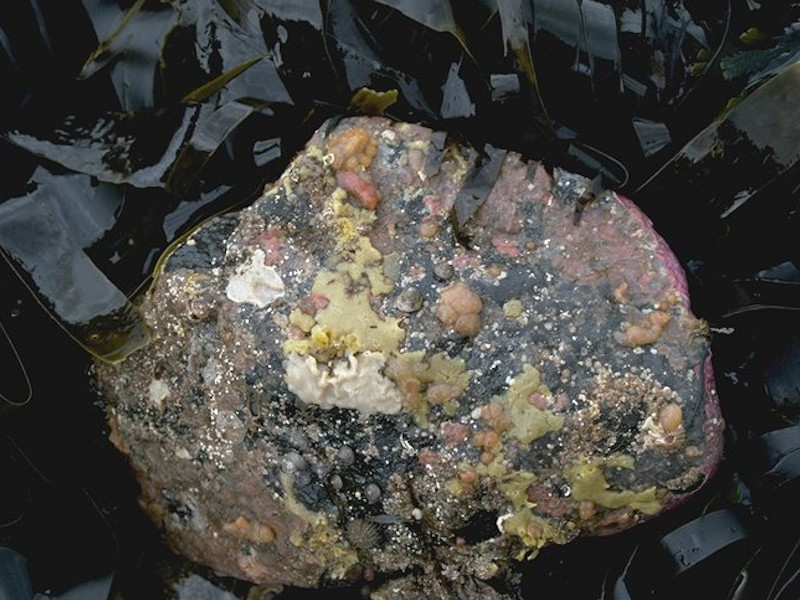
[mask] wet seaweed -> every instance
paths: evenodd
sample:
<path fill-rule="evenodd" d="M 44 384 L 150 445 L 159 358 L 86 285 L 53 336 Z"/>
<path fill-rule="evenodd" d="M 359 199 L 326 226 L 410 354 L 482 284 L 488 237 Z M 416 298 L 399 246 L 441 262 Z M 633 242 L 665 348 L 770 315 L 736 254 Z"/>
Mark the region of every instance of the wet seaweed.
<path fill-rule="evenodd" d="M 471 149 L 466 160 L 470 166 L 464 186 L 460 189 L 453 205 L 451 218 L 456 236 L 460 242 L 469 245 L 468 236 L 465 228 L 470 220 L 485 202 L 495 183 L 506 155 L 505 151 L 487 145 L 479 151 Z"/>
<path fill-rule="evenodd" d="M 26 196 L 9 200 L 0 206 L 0 240 L 4 257 L 17 273 L 45 304 L 68 334 L 94 355 L 109 361 L 118 361 L 147 342 L 148 335 L 133 305 L 103 274 L 85 254 L 84 249 L 101 237 L 113 222 L 118 200 L 111 189 L 99 187 L 92 191 L 88 177 L 76 175 L 66 178 L 55 177 L 41 168 L 33 177 L 37 187 Z"/>
<path fill-rule="evenodd" d="M 203 0 L 196 2 L 73 0 L 46 4 L 37 0 L 15 3 L 0 20 L 0 70 L 6 83 L 0 103 L 3 245 L 19 273 L 7 271 L 2 320 L 8 330 L 0 391 L 14 408 L 3 414 L 0 431 L 49 438 L 65 449 L 64 476 L 78 478 L 89 449 L 103 444 L 87 435 L 77 456 L 69 450 L 75 441 L 60 429 L 80 428 L 85 412 L 72 416 L 36 408 L 57 393 L 42 391 L 47 378 L 39 363 L 69 361 L 70 334 L 95 353 L 115 357 L 133 349 L 124 330 L 135 333 L 141 325 L 130 311 L 129 295 L 148 281 L 160 254 L 175 239 L 215 212 L 247 201 L 326 117 L 351 110 L 422 122 L 470 140 L 474 145 L 513 148 L 606 180 L 621 191 L 640 188 L 636 197 L 688 267 L 696 310 L 711 322 L 719 384 L 732 441 L 732 471 L 720 475 L 723 492 L 707 500 L 716 509 L 752 510 L 757 519 L 744 519 L 745 538 L 741 553 L 734 547 L 743 540 L 732 533 L 715 546 L 704 537 L 701 551 L 733 549 L 730 571 L 714 568 L 713 560 L 694 561 L 678 582 L 669 560 L 632 560 L 633 537 L 545 551 L 526 576 L 525 597 L 683 597 L 694 581 L 719 581 L 719 598 L 789 598 L 797 594 L 798 553 L 793 529 L 763 525 L 762 516 L 772 523 L 791 523 L 791 502 L 798 497 L 795 428 L 800 417 L 797 398 L 797 279 L 773 265 L 796 265 L 797 188 L 800 183 L 793 98 L 797 59 L 797 6 L 733 0 L 716 2 Z M 743 521 L 739 514 L 720 517 L 699 503 L 664 524 L 656 538 L 662 551 L 688 548 L 681 539 Z M 29 265 L 66 272 L 78 266 L 89 281 L 73 286 L 50 276 L 40 286 Z M 350 102 L 359 87 L 397 91 L 397 102 Z M 485 195 L 478 192 L 459 202 L 460 230 L 467 230 Z M 25 476 L 4 470 L 6 490 L 28 490 Z M 152 573 L 148 590 L 137 597 L 159 598 L 164 584 Z M 49 328 L 34 296 L 67 331 Z M 25 537 L 0 523 L 0 544 Z M 78 212 L 60 213 L 48 188 Z M 25 255 L 15 229 L 39 247 Z M 586 575 L 577 582 L 568 566 L 579 560 Z M 55 307 L 76 298 L 77 314 Z M 655 563 L 661 574 L 637 587 Z M 26 338 L 42 336 L 37 353 Z M 97 297 L 119 301 L 97 308 Z M 47 424 L 58 413 L 66 427 Z"/>

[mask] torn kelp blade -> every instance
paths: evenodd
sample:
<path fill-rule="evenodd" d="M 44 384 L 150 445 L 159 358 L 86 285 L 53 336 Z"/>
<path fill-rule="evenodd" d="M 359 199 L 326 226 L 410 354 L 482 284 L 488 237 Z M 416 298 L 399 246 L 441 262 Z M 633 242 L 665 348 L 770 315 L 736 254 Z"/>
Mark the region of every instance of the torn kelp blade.
<path fill-rule="evenodd" d="M 280 62 L 280 55 L 273 61 L 271 49 L 267 47 L 264 31 L 260 28 L 264 11 L 257 4 L 249 2 L 238 10 L 229 5 L 227 9 L 216 0 L 198 0 L 194 2 L 179 2 L 174 0 L 170 2 L 179 14 L 178 24 L 165 36 L 161 57 L 162 73 L 165 100 L 200 101 L 210 96 L 221 104 L 246 97 L 259 101 L 292 104 L 292 99 L 276 68 L 276 62 Z M 238 22 L 232 15 L 239 17 Z"/>
<path fill-rule="evenodd" d="M 34 594 L 26 558 L 10 548 L 0 547 L 0 600 L 107 600 L 111 592 L 113 580 L 113 574 L 108 574 L 82 583 L 60 594 L 38 593 Z"/>
<path fill-rule="evenodd" d="M 174 9 L 158 4 L 139 0 L 124 11 L 115 3 L 110 3 L 99 0 L 84 0 L 84 5 L 100 42 L 85 62 L 79 75 L 80 80 L 99 76 L 101 72 L 108 75 L 116 91 L 120 106 L 124 110 L 135 110 L 156 106 L 162 44 L 166 35 L 177 23 L 178 13 Z"/>
<path fill-rule="evenodd" d="M 47 311 L 85 349 L 101 360 L 110 361 L 120 360 L 147 342 L 149 336 L 135 309 L 124 294 L 98 269 L 84 251 L 111 227 L 118 202 L 117 196 L 104 186 L 93 187 L 88 176 L 81 175 L 52 175 L 41 167 L 34 175 L 35 189 L 25 196 L 11 199 L 0 205 L 0 245 L 3 255 Z"/>
<path fill-rule="evenodd" d="M 370 30 L 370 20 L 359 12 L 355 3 L 348 0 L 329 4 L 327 15 L 329 43 L 336 52 L 335 61 L 340 61 L 347 86 L 352 90 L 364 87 L 384 90 L 387 86 L 380 81 L 389 82 L 388 87 L 396 88 L 400 91 L 402 99 L 422 115 L 430 119 L 435 119 L 437 113 L 426 96 L 419 81 L 413 74 L 405 72 L 393 65 L 372 36 Z"/>
<path fill-rule="evenodd" d="M 719 576 L 714 581 L 722 581 L 726 587 L 714 589 L 714 598 L 721 598 L 744 562 L 748 549 L 749 533 L 739 516 L 730 510 L 722 509 L 711 512 L 686 523 L 657 540 L 647 541 L 638 546 L 617 578 L 608 581 L 606 597 L 610 600 L 644 600 L 648 598 L 663 599 L 689 597 L 697 585 L 712 572 Z"/>
<path fill-rule="evenodd" d="M 794 506 L 800 489 L 800 426 L 795 425 L 765 433 L 751 442 L 743 444 L 743 452 L 747 457 L 747 461 L 742 466 L 752 478 L 754 494 L 756 500 L 773 509 L 783 506 Z"/>
<path fill-rule="evenodd" d="M 800 411 L 800 334 L 795 333 L 791 338 L 776 348 L 776 354 L 771 363 L 764 372 L 764 387 L 774 404 L 790 414 L 798 415 Z"/>
<path fill-rule="evenodd" d="M 796 63 L 762 86 L 735 106 L 719 121 L 709 126 L 684 147 L 675 157 L 639 188 L 639 193 L 660 196 L 674 189 L 678 181 L 683 197 L 653 198 L 653 208 L 659 212 L 679 209 L 683 202 L 702 203 L 705 211 L 710 211 L 720 219 L 729 219 L 753 199 L 765 187 L 797 163 L 800 156 L 800 106 L 796 99 L 800 93 L 800 63 Z"/>
<path fill-rule="evenodd" d="M 252 114 L 262 107 L 260 103 L 236 101 L 232 101 L 215 110 L 208 104 L 201 106 L 197 123 L 190 138 L 182 148 L 170 169 L 166 181 L 167 189 L 174 195 L 180 198 L 185 197 L 193 186 L 197 184 L 199 174 L 211 157 L 237 127 Z"/>
<path fill-rule="evenodd" d="M 125 183 L 140 188 L 163 187 L 165 178 L 193 125 L 193 120 L 199 109 L 195 107 L 176 107 L 171 109 L 134 111 L 129 113 L 107 113 L 92 121 L 68 116 L 57 130 L 44 132 L 16 131 L 5 135 L 11 142 L 40 157 L 54 162 L 72 171 L 92 176 L 103 182 L 118 184 Z"/>
<path fill-rule="evenodd" d="M 502 164 L 505 158 L 505 151 L 493 147 L 487 144 L 482 150 L 478 151 L 470 148 L 467 153 L 466 160 L 468 166 L 467 177 L 454 202 L 451 211 L 451 219 L 456 237 L 460 239 L 467 238 L 465 228 L 470 219 L 476 214 L 487 199 L 495 184 L 499 175 Z"/>
<path fill-rule="evenodd" d="M 31 584 L 27 566 L 27 560 L 21 555 L 9 548 L 0 547 L 0 599 L 7 600 L 32 600 L 33 596 L 33 590 Z"/>
<path fill-rule="evenodd" d="M 514 152 L 488 148 L 481 162 L 476 150 L 453 144 L 420 125 L 366 117 L 337 119 L 321 126 L 279 179 L 251 207 L 210 220 L 171 248 L 141 306 L 154 341 L 118 365 L 97 364 L 96 374 L 108 411 L 112 442 L 129 458 L 142 486 L 141 502 L 178 552 L 224 573 L 263 585 L 342 585 L 369 573 L 392 579 L 374 598 L 498 598 L 508 596 L 498 581 L 512 578 L 519 560 L 534 556 L 545 545 L 566 543 L 579 535 L 606 535 L 624 530 L 688 499 L 712 476 L 721 455 L 721 426 L 703 325 L 690 313 L 682 269 L 644 215 L 628 199 L 599 191 L 587 179 L 559 170 L 551 177 L 540 162 L 527 162 Z M 576 203 L 594 188 L 594 197 L 575 223 Z M 453 221 L 461 218 L 471 244 L 461 244 Z"/>
<path fill-rule="evenodd" d="M 114 534 L 108 529 L 109 522 L 87 490 L 65 480 L 63 472 L 50 481 L 10 437 L 0 440 L 0 470 L 5 488 L 13 492 L 24 483 L 28 494 L 24 516 L 12 523 L 2 523 L 2 544 L 0 548 L 0 600 L 108 600 L 115 573 L 109 571 L 116 551 Z M 9 473 L 4 463 L 10 459 L 27 475 L 7 480 Z M 26 537 L 26 533 L 44 541 L 39 545 L 32 546 Z M 80 548 L 76 548 L 78 539 L 81 540 Z"/>

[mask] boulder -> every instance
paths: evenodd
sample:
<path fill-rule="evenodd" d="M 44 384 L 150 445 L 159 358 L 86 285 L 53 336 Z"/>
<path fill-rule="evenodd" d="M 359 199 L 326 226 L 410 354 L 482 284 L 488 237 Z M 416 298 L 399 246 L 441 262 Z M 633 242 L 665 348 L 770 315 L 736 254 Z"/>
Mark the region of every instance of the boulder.
<path fill-rule="evenodd" d="M 259 583 L 314 587 L 386 575 L 390 582 L 374 593 L 380 599 L 502 597 L 502 580 L 546 544 L 564 544 L 581 535 L 607 535 L 635 526 L 686 499 L 708 479 L 721 455 L 722 432 L 704 324 L 691 313 L 684 274 L 666 244 L 632 202 L 612 192 L 598 192 L 588 180 L 489 146 L 479 151 L 450 142 L 445 135 L 420 126 L 367 117 L 343 119 L 320 128 L 283 174 L 250 208 L 210 220 L 170 251 L 139 307 L 153 335 L 153 343 L 118 364 L 97 364 L 96 375 L 106 402 L 113 443 L 127 455 L 141 485 L 141 504 L 179 553 L 231 576 Z"/>

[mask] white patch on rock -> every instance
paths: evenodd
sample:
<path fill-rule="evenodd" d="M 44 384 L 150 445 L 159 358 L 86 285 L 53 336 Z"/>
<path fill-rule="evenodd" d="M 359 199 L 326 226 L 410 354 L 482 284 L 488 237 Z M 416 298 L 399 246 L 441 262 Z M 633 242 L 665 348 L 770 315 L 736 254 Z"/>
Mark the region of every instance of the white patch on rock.
<path fill-rule="evenodd" d="M 513 513 L 506 513 L 508 514 L 500 515 L 496 520 L 496 526 L 498 530 L 501 534 L 505 533 L 503 526 L 504 522 L 513 516 Z"/>
<path fill-rule="evenodd" d="M 275 268 L 264 264 L 266 256 L 263 250 L 256 249 L 249 261 L 239 266 L 228 282 L 226 289 L 226 294 L 229 299 L 238 303 L 250 303 L 262 309 L 284 295 L 285 289 L 283 281 Z"/>
<path fill-rule="evenodd" d="M 386 364 L 383 353 L 366 351 L 356 356 L 351 355 L 344 359 L 339 359 L 333 362 L 332 368 L 318 364 L 314 357 L 291 354 L 286 362 L 286 373 L 285 380 L 290 391 L 305 403 L 317 405 L 324 409 L 336 407 L 358 410 L 366 414 L 377 413 L 394 414 L 400 411 L 402 404 L 402 396 L 395 383 L 380 372 Z"/>
<path fill-rule="evenodd" d="M 157 379 L 152 379 L 148 388 L 148 396 L 151 403 L 156 407 L 160 409 L 163 407 L 163 401 L 169 396 L 170 392 L 169 388 L 163 380 Z"/>

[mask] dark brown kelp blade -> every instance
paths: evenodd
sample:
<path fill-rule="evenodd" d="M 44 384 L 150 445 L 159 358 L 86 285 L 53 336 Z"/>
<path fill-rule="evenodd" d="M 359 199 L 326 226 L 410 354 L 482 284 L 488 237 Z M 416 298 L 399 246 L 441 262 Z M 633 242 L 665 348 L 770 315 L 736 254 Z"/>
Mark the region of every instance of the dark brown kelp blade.
<path fill-rule="evenodd" d="M 800 89 L 800 63 L 796 63 L 762 86 L 738 104 L 721 120 L 709 126 L 697 136 L 639 189 L 647 193 L 674 187 L 678 181 L 683 190 L 691 189 L 691 195 L 711 207 L 720 218 L 727 219 L 738 211 L 772 181 L 796 164 L 800 156 L 800 104 L 797 100 Z M 737 164 L 737 169 L 731 169 L 731 164 Z"/>
<path fill-rule="evenodd" d="M 727 509 L 721 509 L 703 515 L 671 531 L 659 539 L 647 540 L 637 547 L 618 576 L 607 581 L 607 593 L 602 596 L 614 600 L 643 600 L 647 598 L 676 598 L 693 597 L 693 578 L 703 571 L 707 575 L 712 572 L 721 574 L 723 581 L 738 571 L 747 556 L 749 533 L 745 525 L 736 513 Z M 713 594 L 708 589 L 709 597 L 722 598 L 718 592 Z"/>
<path fill-rule="evenodd" d="M 710 23 L 697 18 L 681 3 L 666 4 L 658 2 L 646 3 L 645 7 L 632 4 L 616 11 L 612 3 L 569 1 L 534 0 L 532 20 L 535 47 L 543 32 L 574 50 L 573 71 L 588 76 L 597 86 L 608 82 L 601 81 L 604 71 L 597 69 L 601 62 L 609 63 L 617 77 L 616 87 L 621 90 L 623 86 L 639 97 L 646 96 L 648 87 L 660 95 L 673 93 L 683 95 L 688 89 L 686 80 L 698 49 L 711 50 Z M 627 47 L 636 48 L 636 56 L 622 56 Z M 722 3 L 717 3 L 712 14 L 722 9 Z M 628 45 L 626 38 L 636 38 L 636 43 Z"/>
<path fill-rule="evenodd" d="M 102 197 L 102 190 L 94 194 L 88 177 L 78 175 L 54 177 L 41 168 L 34 179 L 39 186 L 27 195 L 9 200 L 0 206 L 0 246 L 4 256 L 47 311 L 73 338 L 90 353 L 104 361 L 118 361 L 148 342 L 149 335 L 136 310 L 121 291 L 98 269 L 84 251 L 112 225 L 116 208 L 114 201 Z"/>
<path fill-rule="evenodd" d="M 592 79 L 595 75 L 595 63 L 598 59 L 612 62 L 615 68 L 619 70 L 621 58 L 618 40 L 618 25 L 612 5 L 596 2 L 556 2 L 536 0 L 533 3 L 533 18 L 534 36 L 545 30 L 557 39 L 575 49 L 576 55 L 574 69 L 581 70 L 581 53 L 585 54 L 588 65 L 588 74 Z"/>
<path fill-rule="evenodd" d="M 120 40 L 121 35 L 125 32 L 129 24 L 140 10 L 144 4 L 146 0 L 137 0 L 125 13 L 116 27 L 107 38 L 102 41 L 95 50 L 88 58 L 81 72 L 80 77 L 84 78 L 89 77 L 111 61 L 115 55 L 122 51 Z"/>
<path fill-rule="evenodd" d="M 800 334 L 796 334 L 776 348 L 776 355 L 766 370 L 764 386 L 775 405 L 796 413 L 800 407 Z"/>
<path fill-rule="evenodd" d="M 210 105 L 202 105 L 199 121 L 187 143 L 184 145 L 170 169 L 167 179 L 167 186 L 170 192 L 180 197 L 187 195 L 194 184 L 203 168 L 211 157 L 234 130 L 252 114 L 260 108 L 261 104 L 232 101 L 215 110 Z"/>
<path fill-rule="evenodd" d="M 768 310 L 773 311 L 785 311 L 800 312 L 800 282 L 773 280 L 773 281 L 758 279 L 740 279 L 733 281 L 729 291 L 728 305 L 721 316 L 727 319 L 739 315 L 751 312 Z"/>
<path fill-rule="evenodd" d="M 464 244 L 468 236 L 464 230 L 470 220 L 486 201 L 496 182 L 507 151 L 499 149 L 487 144 L 480 152 L 471 149 L 468 158 L 470 168 L 463 186 L 456 197 L 451 214 L 451 222 L 454 227 L 455 234 Z"/>
<path fill-rule="evenodd" d="M 254 0 L 254 3 L 268 14 L 285 22 L 296 22 L 310 24 L 315 30 L 321 30 L 323 22 L 321 3 L 316 0 L 306 0 L 299 2 L 292 0 Z M 226 0 L 222 3 L 232 2 L 234 0 Z M 235 0 L 239 2 L 246 2 L 246 0 Z"/>
<path fill-rule="evenodd" d="M 134 110 L 153 106 L 156 102 L 158 73 L 161 67 L 161 50 L 165 36 L 177 25 L 178 11 L 166 6 L 138 1 L 124 12 L 114 3 L 86 0 L 85 4 L 96 33 L 101 40 L 96 48 L 87 58 L 78 76 L 79 79 L 95 78 L 102 72 L 109 75 L 121 107 L 126 110 Z"/>
<path fill-rule="evenodd" d="M 342 75 L 350 89 L 365 87 L 378 88 L 382 82 L 391 82 L 391 86 L 398 89 L 403 100 L 419 113 L 427 118 L 436 118 L 436 111 L 432 107 L 417 79 L 410 74 L 402 71 L 386 60 L 375 46 L 375 41 L 369 33 L 369 25 L 357 10 L 355 4 L 349 0 L 329 4 L 327 16 L 329 43 L 328 47 L 335 50 L 337 55 L 334 62 L 339 61 L 343 69 Z"/>
<path fill-rule="evenodd" d="M 248 11 L 254 4 L 253 0 L 217 0 L 219 5 L 228 15 L 232 19 L 241 25 L 246 19 Z"/>
<path fill-rule="evenodd" d="M 64 462 L 62 470 L 54 471 L 53 451 L 47 444 L 50 432 L 46 421 L 51 420 L 57 423 L 56 427 L 66 429 L 74 443 L 79 438 L 76 431 L 88 431 L 72 422 L 64 423 L 64 414 L 51 406 L 36 419 L 38 438 L 34 441 L 22 440 L 19 429 L 29 425 L 25 422 L 36 409 L 32 405 L 30 409 L 9 417 L 16 419 L 13 434 L 5 433 L 0 437 L 0 479 L 3 483 L 4 496 L 0 508 L 0 598 L 9 600 L 108 600 L 114 580 L 119 550 L 108 515 L 98 504 L 99 498 L 87 489 L 86 480 L 78 484 L 79 470 L 85 467 Z M 68 405 L 67 412 L 78 409 L 76 399 L 63 393 L 64 380 L 57 377 L 52 389 L 57 391 L 52 404 Z M 34 547 L 28 543 L 25 533 L 37 528 L 47 531 L 47 542 Z M 49 403 L 38 394 L 36 399 L 43 404 Z M 94 452 L 102 454 L 102 450 L 95 445 Z"/>
<path fill-rule="evenodd" d="M 211 101 L 223 104 L 229 101 L 247 97 L 265 101 L 292 104 L 292 99 L 276 69 L 276 62 L 280 62 L 280 55 L 273 61 L 274 52 L 267 44 L 260 20 L 270 11 L 253 2 L 219 2 L 215 0 L 198 0 L 190 3 L 170 1 L 178 15 L 177 24 L 165 35 L 160 55 L 160 79 L 163 83 L 165 103 Z M 287 14 L 294 14 L 290 7 Z"/>
<path fill-rule="evenodd" d="M 517 57 L 528 80 L 535 84 L 536 80 L 530 46 L 528 27 L 528 22 L 530 18 L 530 8 L 528 3 L 521 0 L 495 0 L 501 22 L 503 41 L 507 48 L 511 49 Z"/>
<path fill-rule="evenodd" d="M 504 47 L 512 51 L 518 60 L 520 67 L 530 86 L 531 111 L 534 121 L 538 127 L 538 135 L 551 142 L 556 138 L 552 128 L 552 122 L 543 101 L 531 51 L 528 24 L 531 19 L 531 6 L 522 0 L 495 0 L 500 19 Z"/>
<path fill-rule="evenodd" d="M 191 127 L 193 118 L 197 111 L 194 107 L 180 107 L 170 110 L 144 110 L 126 113 L 109 113 L 99 116 L 95 123 L 90 123 L 68 116 L 57 131 L 34 133 L 16 131 L 5 135 L 11 142 L 40 157 L 54 162 L 73 171 L 92 176 L 103 182 L 118 184 L 128 184 L 139 188 L 163 187 L 163 181 Z"/>
<path fill-rule="evenodd" d="M 401 12 L 408 17 L 429 28 L 441 32 L 447 32 L 457 36 L 457 27 L 450 2 L 446 1 L 428 0 L 422 2 L 413 0 L 376 0 L 379 4 L 384 4 Z"/>
<path fill-rule="evenodd" d="M 760 476 L 761 492 L 775 496 L 782 488 L 791 485 L 797 485 L 800 480 L 800 426 L 789 427 L 769 432 L 761 436 L 757 441 L 753 452 L 757 466 L 761 469 Z"/>
<path fill-rule="evenodd" d="M 33 592 L 28 571 L 26 559 L 21 555 L 8 548 L 0 548 L 0 597 L 9 598 L 21 598 L 27 600 L 33 597 Z"/>
<path fill-rule="evenodd" d="M 740 260 L 746 262 L 753 260 L 749 255 L 756 251 L 755 256 L 764 254 L 779 241 L 779 237 L 766 238 L 765 251 L 760 247 L 748 248 L 752 239 L 765 235 L 771 236 L 785 227 L 790 231 L 793 200 L 793 180 L 800 165 L 800 103 L 796 102 L 800 91 L 800 63 L 796 63 L 763 85 L 732 108 L 725 117 L 705 128 L 641 186 L 637 193 L 640 203 L 661 230 L 673 239 L 673 249 L 684 259 L 712 258 L 716 261 L 727 261 L 729 271 L 737 268 L 728 257 L 742 251 Z"/>
<path fill-rule="evenodd" d="M 12 600 L 72 600 L 106 600 L 109 596 L 114 578 L 112 573 L 86 581 L 61 594 L 54 595 L 38 593 L 34 594 L 26 558 L 22 555 L 9 548 L 0 547 L 0 598 Z"/>
<path fill-rule="evenodd" d="M 456 37 L 461 45 L 467 50 L 466 40 L 463 32 L 455 20 L 452 7 L 450 1 L 430 0 L 421 1 L 417 0 L 375 0 L 379 3 L 387 5 L 426 27 L 435 31 L 449 33 Z"/>

